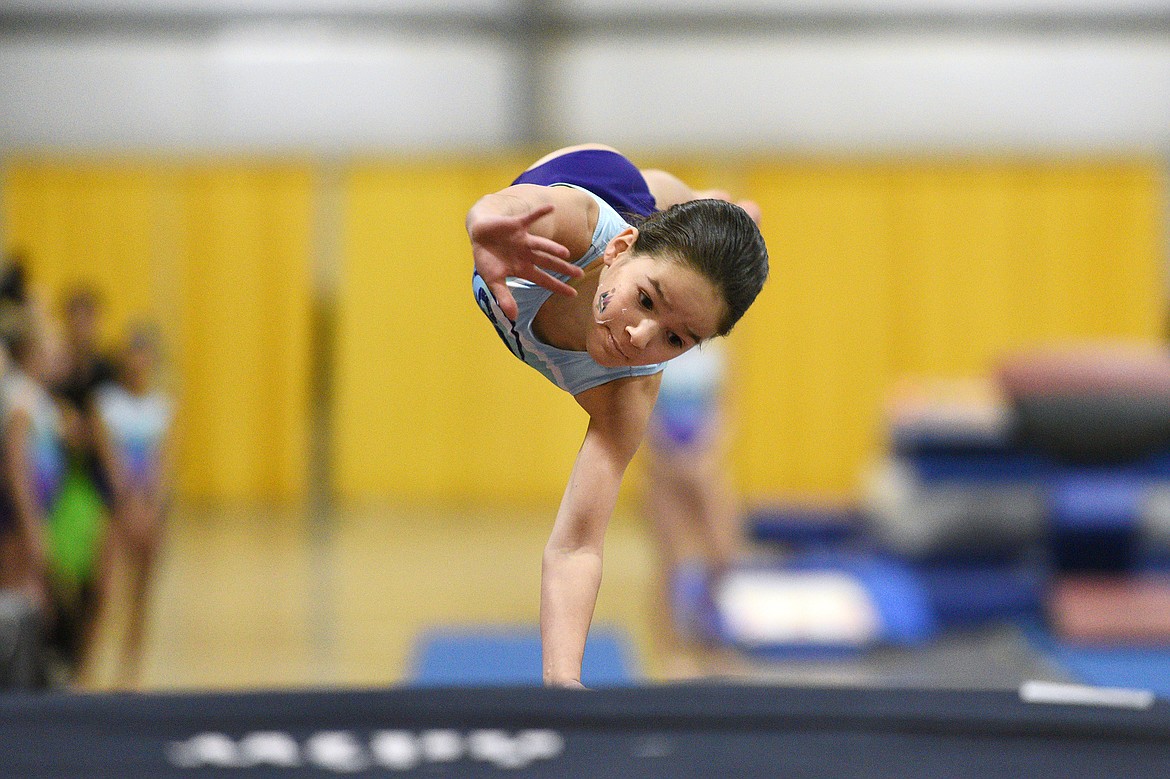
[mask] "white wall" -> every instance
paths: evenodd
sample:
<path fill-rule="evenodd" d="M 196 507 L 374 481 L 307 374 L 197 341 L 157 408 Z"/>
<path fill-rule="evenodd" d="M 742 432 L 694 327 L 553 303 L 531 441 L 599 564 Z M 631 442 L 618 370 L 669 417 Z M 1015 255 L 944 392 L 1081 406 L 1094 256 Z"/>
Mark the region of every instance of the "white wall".
<path fill-rule="evenodd" d="M 1086 14 L 1105 16 L 1127 13 L 1166 13 L 1167 0 L 557 0 L 570 13 L 591 14 L 599 11 L 623 13 L 657 11 L 720 12 L 850 14 L 944 13 L 974 16 L 995 13 L 1014 15 L 1049 13 L 1061 15 Z M 113 2 L 117 0 L 91 0 L 91 2 Z"/>
<path fill-rule="evenodd" d="M 597 11 L 626 13 L 695 11 L 708 12 L 917 13 L 940 13 L 981 14 L 992 12 L 1016 14 L 1039 13 L 1075 14 L 1164 13 L 1167 9 L 1166 0 L 551 0 L 559 9 L 574 14 L 589 14 Z M 116 13 L 154 14 L 189 13 L 325 13 L 330 14 L 399 12 L 403 11 L 437 13 L 498 10 L 519 5 L 521 0 L 0 0 L 0 11 L 103 14 Z"/>
<path fill-rule="evenodd" d="M 0 150 L 24 149 L 303 152 L 331 154 L 489 149 L 531 140 L 535 123 L 552 142 L 597 138 L 630 148 L 731 148 L 861 152 L 975 151 L 1022 152 L 1170 151 L 1170 0 L 602 0 L 547 0 L 546 8 L 574 20 L 571 34 L 558 46 L 525 51 L 503 33 L 520 0 L 396 0 L 0 0 L 0 17 L 27 22 L 0 34 Z M 816 32 L 772 23 L 759 32 L 706 33 L 623 29 L 620 14 L 673 11 L 828 14 Z M 1060 32 L 988 19 L 987 14 L 1045 13 L 1072 21 Z M 899 14 L 951 14 L 972 24 L 898 25 Z M 182 19 L 153 27 L 140 16 L 199 13 L 213 22 L 185 30 Z M 29 21 L 29 12 L 85 13 L 76 26 Z M 395 26 L 397 12 L 434 13 L 433 24 Z M 875 30 L 851 21 L 878 11 L 894 21 Z M 1152 14 L 1149 32 L 1139 24 L 1110 25 L 1130 13 Z M 609 19 L 607 26 L 590 31 L 589 19 Z"/>
<path fill-rule="evenodd" d="M 568 136 L 602 137 L 622 145 L 676 146 L 681 142 L 736 148 L 847 151 L 1024 151 L 1170 150 L 1170 41 L 1127 38 L 1050 38 L 884 35 L 878 36 L 706 39 L 689 37 L 646 43 L 634 38 L 577 43 L 558 60 L 557 129 Z"/>
<path fill-rule="evenodd" d="M 488 42 L 458 38 L 424 40 L 395 34 L 357 35 L 304 29 L 279 32 L 248 30 L 220 35 L 208 40 L 160 39 L 126 40 L 102 36 L 79 40 L 74 36 L 0 43 L 0 145 L 12 148 L 41 148 L 351 152 L 387 149 L 436 149 L 494 147 L 509 142 L 515 134 L 509 113 L 515 102 L 509 54 Z"/>
<path fill-rule="evenodd" d="M 0 0 L 0 11 L 96 15 L 126 13 L 155 16 L 179 13 L 217 15 L 227 14 L 292 13 L 329 14 L 407 12 L 450 13 L 472 11 L 497 11 L 513 6 L 516 0 Z"/>

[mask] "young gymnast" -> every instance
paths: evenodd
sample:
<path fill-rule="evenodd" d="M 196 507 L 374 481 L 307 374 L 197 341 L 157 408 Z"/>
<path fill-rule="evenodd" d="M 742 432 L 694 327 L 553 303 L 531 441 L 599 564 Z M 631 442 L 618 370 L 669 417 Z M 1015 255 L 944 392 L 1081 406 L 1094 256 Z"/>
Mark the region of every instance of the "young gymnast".
<path fill-rule="evenodd" d="M 589 144 L 561 149 L 542 158 L 505 189 L 481 198 L 468 212 L 466 224 L 474 257 L 473 291 L 478 304 L 511 352 L 573 396 L 590 417 L 585 436 L 572 470 L 543 556 L 540 617 L 545 684 L 579 688 L 583 651 L 600 584 L 604 535 L 624 472 L 642 440 L 654 404 L 664 363 L 708 339 L 727 334 L 755 299 L 768 275 L 767 250 L 757 225 L 760 210 L 748 200 L 733 204 L 725 191 L 694 191 L 671 174 L 655 170 L 641 171 L 611 147 Z"/>
<path fill-rule="evenodd" d="M 726 468 L 729 429 L 725 388 L 728 382 L 728 359 L 717 341 L 699 350 L 691 350 L 666 366 L 646 438 L 646 462 L 643 513 L 650 522 L 659 564 L 655 628 L 653 632 L 669 676 L 686 678 L 698 674 L 711 654 L 707 608 L 676 610 L 676 596 L 698 573 L 710 593 L 716 592 L 720 581 L 740 555 L 742 538 L 736 497 Z"/>
<path fill-rule="evenodd" d="M 172 399 L 156 382 L 161 342 L 155 328 L 146 324 L 135 324 L 129 329 L 122 348 L 117 373 L 118 381 L 107 383 L 97 390 L 94 406 L 108 444 L 102 453 L 117 486 L 111 541 L 123 558 L 128 582 L 128 608 L 118 679 L 118 687 L 133 689 L 139 685 L 149 595 L 171 499 L 171 458 L 170 435 L 174 413 Z"/>

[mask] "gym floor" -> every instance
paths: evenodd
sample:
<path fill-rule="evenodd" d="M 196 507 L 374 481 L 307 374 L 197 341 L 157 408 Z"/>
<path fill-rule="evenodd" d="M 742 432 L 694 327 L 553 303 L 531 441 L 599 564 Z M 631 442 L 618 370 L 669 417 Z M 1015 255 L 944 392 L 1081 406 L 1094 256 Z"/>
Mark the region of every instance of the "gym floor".
<path fill-rule="evenodd" d="M 376 506 L 337 511 L 323 517 L 303 510 L 184 507 L 173 514 L 153 593 L 141 684 L 143 690 L 231 690 L 336 686 L 377 687 L 409 681 L 412 648 L 420 633 L 432 627 L 476 624 L 535 626 L 538 612 L 540 558 L 552 515 L 534 511 L 507 512 Z M 795 683 L 877 684 L 922 687 L 1012 688 L 1025 679 L 1069 680 L 1064 674 L 1040 658 L 1013 629 L 1003 628 L 950 636 L 915 651 L 888 650 L 852 660 L 784 662 L 753 661 L 729 652 L 679 651 L 662 643 L 663 627 L 655 607 L 653 550 L 644 524 L 635 511 L 619 509 L 609 529 L 604 578 L 593 624 L 613 626 L 629 636 L 637 669 L 648 680 L 701 676 Z M 85 688 L 105 691 L 113 686 L 116 638 L 124 615 L 117 595 L 100 632 Z"/>
<path fill-rule="evenodd" d="M 406 680 L 413 643 L 422 630 L 441 625 L 480 624 L 537 624 L 540 560 L 552 513 L 460 511 L 380 507 L 343 510 L 322 519 L 292 510 L 183 507 L 172 516 L 152 598 L 142 678 L 143 690 L 280 688 L 324 685 L 375 686 Z M 648 537 L 636 517 L 620 512 L 611 523 L 607 544 L 606 571 L 594 622 L 620 627 L 630 636 L 640 669 L 653 678 L 661 673 L 652 645 L 653 565 Z M 102 627 L 86 687 L 107 690 L 112 683 L 115 642 L 123 614 L 117 594 Z"/>

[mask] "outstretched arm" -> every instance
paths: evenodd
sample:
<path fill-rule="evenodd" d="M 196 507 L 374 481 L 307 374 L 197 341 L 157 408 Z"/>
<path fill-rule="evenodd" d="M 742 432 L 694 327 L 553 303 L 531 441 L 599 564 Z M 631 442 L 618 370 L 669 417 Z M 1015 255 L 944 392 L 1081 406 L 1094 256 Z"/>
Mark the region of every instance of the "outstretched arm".
<path fill-rule="evenodd" d="M 757 224 L 761 221 L 761 211 L 759 205 L 752 200 L 735 200 L 729 192 L 719 189 L 695 190 L 674 175 L 662 170 L 654 169 L 641 170 L 641 172 L 660 210 L 665 210 L 676 204 L 698 199 L 716 199 L 734 203 L 743 208 Z"/>
<path fill-rule="evenodd" d="M 548 274 L 554 272 L 574 277 L 582 276 L 582 270 L 568 261 L 584 254 L 588 250 L 597 218 L 597 205 L 589 196 L 579 190 L 563 187 L 545 187 L 533 185 L 515 185 L 482 198 L 469 210 L 466 221 L 476 269 L 499 303 L 504 313 L 512 319 L 517 317 L 516 303 L 506 285 L 507 277 L 512 276 L 529 280 L 554 292 L 571 296 L 576 294 L 572 287 Z"/>
<path fill-rule="evenodd" d="M 618 490 L 626 468 L 640 444 L 657 394 L 661 373 L 646 377 L 619 380 L 579 394 L 576 399 L 590 415 L 590 422 L 567 486 L 542 560 L 541 623 L 544 683 L 550 685 L 579 687 L 584 647 L 601 580 L 604 535 L 617 500 Z"/>

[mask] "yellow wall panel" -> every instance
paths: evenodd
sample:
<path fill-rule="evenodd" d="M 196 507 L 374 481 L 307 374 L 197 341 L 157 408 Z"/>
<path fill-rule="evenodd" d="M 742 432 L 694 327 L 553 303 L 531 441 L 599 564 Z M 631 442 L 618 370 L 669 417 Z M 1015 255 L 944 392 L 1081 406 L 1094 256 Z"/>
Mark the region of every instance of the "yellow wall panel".
<path fill-rule="evenodd" d="M 1038 254 L 1047 267 L 1047 285 L 1043 292 L 1054 320 L 1051 335 L 1067 337 L 1149 337 L 1161 328 L 1164 266 L 1161 261 L 1161 187 L 1153 169 L 1130 166 L 1085 166 L 1047 169 L 1039 177 Z"/>
<path fill-rule="evenodd" d="M 94 284 L 107 302 L 106 337 L 117 336 L 127 321 L 148 317 L 160 323 L 167 338 L 179 408 L 177 437 L 179 487 L 186 496 L 201 498 L 287 499 L 303 496 L 307 466 L 307 407 L 310 280 L 309 275 L 312 178 L 310 169 L 268 164 L 209 164 L 153 161 L 71 160 L 17 160 L 5 166 L 4 221 L 6 245 L 26 251 L 34 281 L 56 299 L 76 283 Z"/>
<path fill-rule="evenodd" d="M 308 462 L 312 223 L 313 179 L 309 168 L 243 165 L 197 166 L 183 172 L 180 214 L 181 279 L 178 299 L 182 388 L 181 442 L 183 459 L 182 483 L 189 495 L 208 498 L 297 499 L 305 494 Z"/>
<path fill-rule="evenodd" d="M 855 489 L 860 469 L 882 451 L 881 404 L 892 378 L 907 374 L 986 376 L 1004 352 L 1032 344 L 1080 338 L 1159 338 L 1165 309 L 1162 178 L 1156 165 L 1135 163 L 970 162 L 828 163 L 803 166 L 761 165 L 749 178 L 749 191 L 764 207 L 763 227 L 773 261 L 772 280 L 733 338 L 740 373 L 734 394 L 743 428 L 733 455 L 742 486 L 752 495 L 809 494 L 847 496 Z"/>
<path fill-rule="evenodd" d="M 73 163 L 46 161 L 23 161 L 10 164 L 4 186 L 6 247 L 26 253 L 33 281 L 48 297 L 54 311 L 65 294 L 81 284 L 96 289 L 105 301 L 102 336 L 107 340 L 118 339 L 128 321 L 152 316 L 157 306 L 155 235 L 158 213 L 158 193 L 166 184 L 165 173 L 142 165 L 107 163 Z"/>
<path fill-rule="evenodd" d="M 391 495 L 413 499 L 548 499 L 553 485 L 563 484 L 584 419 L 572 401 L 510 355 L 476 307 L 470 291 L 472 264 L 463 222 L 467 210 L 482 193 L 506 186 L 519 168 L 501 165 L 487 170 L 455 165 L 417 165 L 355 167 L 347 179 L 343 278 L 339 301 L 334 428 L 335 488 L 348 499 Z"/>
<path fill-rule="evenodd" d="M 739 374 L 732 377 L 738 419 L 743 420 L 734 454 L 743 485 L 751 492 L 837 492 L 847 487 L 857 466 L 857 447 L 849 444 L 862 430 L 871 435 L 875 427 L 874 388 L 883 384 L 888 364 L 886 323 L 890 304 L 890 287 L 885 259 L 888 249 L 889 175 L 881 169 L 842 169 L 826 172 L 813 167 L 760 167 L 749 177 L 750 191 L 765 212 L 762 226 L 769 249 L 771 269 L 769 283 L 731 337 Z"/>
<path fill-rule="evenodd" d="M 1074 338 L 1160 338 L 1165 315 L 1165 179 L 1158 163 L 1145 161 L 913 160 L 881 161 L 649 160 L 701 186 L 721 185 L 761 202 L 772 261 L 772 280 L 731 338 L 735 473 L 749 497 L 812 495 L 849 497 L 865 464 L 882 452 L 882 401 L 893 379 L 906 374 L 983 375 L 1006 349 Z M 27 249 L 36 279 L 54 294 L 80 280 L 92 280 L 109 300 L 108 336 L 133 317 L 156 314 L 171 337 L 182 406 L 180 460 L 183 491 L 189 496 L 215 498 L 296 498 L 306 491 L 310 376 L 314 192 L 329 183 L 308 167 L 242 160 L 218 163 L 90 160 L 16 160 L 5 166 L 3 197 L 5 246 Z M 556 502 L 583 433 L 586 418 L 572 400 L 509 354 L 470 296 L 471 259 L 462 221 L 477 196 L 504 186 L 528 160 L 514 159 L 353 163 L 342 180 L 340 261 L 333 371 L 331 471 L 336 492 L 344 497 Z"/>
<path fill-rule="evenodd" d="M 889 260 L 896 276 L 897 297 L 894 312 L 897 333 L 896 366 L 901 372 L 929 371 L 965 375 L 985 370 L 1005 344 L 1010 343 L 1014 316 L 1009 279 L 1019 259 L 1014 230 L 1018 203 L 1015 172 L 995 164 L 976 167 L 961 165 L 906 171 L 899 175 L 897 219 L 893 233 L 898 237 Z"/>

